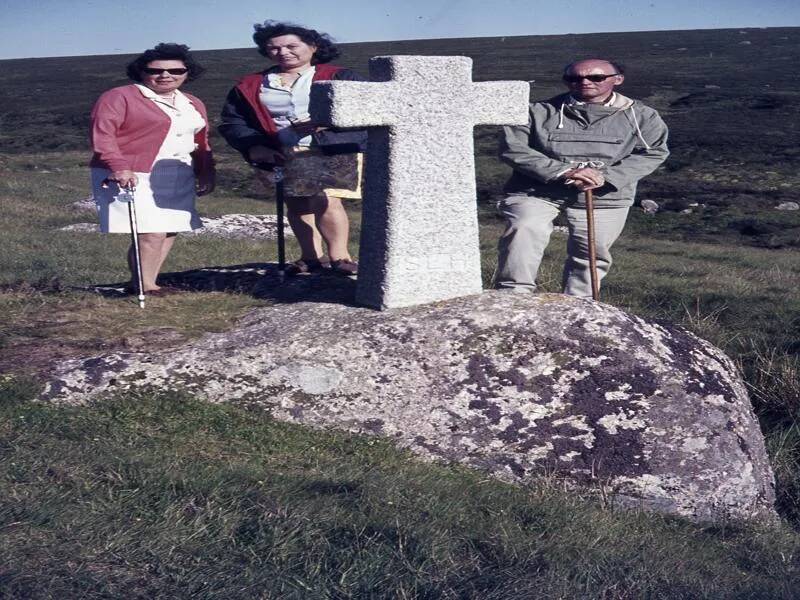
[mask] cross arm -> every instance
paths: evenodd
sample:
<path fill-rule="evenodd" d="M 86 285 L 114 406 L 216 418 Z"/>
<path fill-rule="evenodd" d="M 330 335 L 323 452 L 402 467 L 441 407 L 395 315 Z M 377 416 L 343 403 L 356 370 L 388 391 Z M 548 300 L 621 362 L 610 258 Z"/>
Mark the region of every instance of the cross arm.
<path fill-rule="evenodd" d="M 395 125 L 392 118 L 393 112 L 385 109 L 396 101 L 397 96 L 392 83 L 380 82 L 323 81 L 313 83 L 310 96 L 309 112 L 312 120 L 322 125 L 346 128 L 355 128 L 375 126 L 390 126 Z"/>

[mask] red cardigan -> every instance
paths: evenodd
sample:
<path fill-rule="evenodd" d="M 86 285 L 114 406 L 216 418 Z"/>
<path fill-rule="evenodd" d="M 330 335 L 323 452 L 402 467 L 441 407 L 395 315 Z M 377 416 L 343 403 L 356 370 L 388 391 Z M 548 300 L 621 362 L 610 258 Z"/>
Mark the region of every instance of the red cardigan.
<path fill-rule="evenodd" d="M 137 172 L 150 172 L 156 156 L 169 130 L 170 118 L 149 99 L 145 97 L 134 84 L 111 89 L 102 94 L 92 110 L 90 140 L 94 153 L 89 166 L 107 168 L 113 171 L 129 170 Z M 195 135 L 196 150 L 192 153 L 195 173 L 199 176 L 209 176 L 213 171 L 213 159 L 208 140 L 208 120 L 206 108 L 200 100 L 189 94 L 185 94 L 204 119 L 206 126 Z"/>

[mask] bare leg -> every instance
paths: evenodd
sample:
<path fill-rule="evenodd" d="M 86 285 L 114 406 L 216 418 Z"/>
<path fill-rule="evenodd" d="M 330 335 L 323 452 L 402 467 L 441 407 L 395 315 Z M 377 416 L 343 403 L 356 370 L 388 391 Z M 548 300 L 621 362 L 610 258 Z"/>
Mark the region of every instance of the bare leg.
<path fill-rule="evenodd" d="M 160 266 L 163 261 L 163 252 L 162 248 L 167 238 L 167 233 L 143 233 L 138 236 L 144 292 L 159 289 L 156 280 Z M 128 253 L 128 262 L 132 275 L 132 280 L 135 287 L 137 279 L 134 250 L 132 244 Z"/>
<path fill-rule="evenodd" d="M 172 248 L 177 237 L 177 233 L 167 233 L 161 247 L 161 255 L 160 260 L 158 264 L 156 272 L 156 277 L 161 271 L 161 269 L 165 260 Z"/>
<path fill-rule="evenodd" d="M 310 206 L 309 198 L 290 198 L 286 200 L 287 216 L 289 223 L 301 249 L 301 260 L 318 259 L 323 256 L 322 238 L 315 222 L 315 215 Z"/>
<path fill-rule="evenodd" d="M 326 195 L 320 195 L 310 198 L 317 226 L 326 244 L 331 261 L 351 259 L 348 247 L 349 229 L 349 220 L 340 198 Z"/>
<path fill-rule="evenodd" d="M 315 216 L 309 206 L 309 199 L 305 197 L 289 197 L 285 199 L 286 211 L 286 217 L 301 249 L 301 260 L 319 259 L 323 256 L 322 239 L 315 222 Z M 258 180 L 268 189 L 272 189 L 274 184 L 269 174 L 256 168 L 255 173 Z"/>

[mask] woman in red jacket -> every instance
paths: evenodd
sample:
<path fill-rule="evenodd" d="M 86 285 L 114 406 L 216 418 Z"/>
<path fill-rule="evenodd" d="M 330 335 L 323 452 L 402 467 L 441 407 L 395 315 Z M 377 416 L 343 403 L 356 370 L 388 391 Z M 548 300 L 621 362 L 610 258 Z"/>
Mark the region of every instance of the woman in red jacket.
<path fill-rule="evenodd" d="M 271 69 L 245 76 L 228 94 L 219 131 L 232 147 L 238 150 L 248 162 L 261 168 L 284 167 L 288 219 L 302 252 L 302 257 L 288 268 L 288 274 L 304 274 L 329 268 L 342 275 L 356 275 L 357 268 L 348 251 L 349 222 L 341 198 L 360 198 L 360 175 L 361 155 L 366 145 L 366 133 L 362 131 L 340 131 L 320 128 L 309 120 L 308 106 L 311 84 L 315 81 L 336 79 L 361 80 L 353 71 L 329 64 L 340 53 L 328 35 L 292 24 L 267 21 L 262 25 L 256 25 L 253 37 L 260 53 L 276 63 Z M 326 243 L 330 262 L 324 261 L 321 240 Z"/>
<path fill-rule="evenodd" d="M 91 163 L 93 190 L 100 217 L 101 232 L 130 233 L 127 204 L 116 199 L 122 188 L 132 191 L 135 200 L 144 291 L 151 295 L 162 295 L 171 291 L 158 285 L 156 278 L 178 232 L 196 229 L 203 226 L 195 208 L 195 196 L 210 193 L 214 186 L 214 166 L 208 140 L 208 120 L 205 106 L 198 98 L 178 91 L 182 84 L 199 76 L 203 70 L 192 58 L 186 45 L 162 43 L 142 54 L 128 65 L 127 73 L 133 84 L 111 89 L 100 96 L 91 113 L 91 142 L 94 153 Z M 133 245 L 127 254 L 132 276 L 132 289 L 137 285 Z"/>

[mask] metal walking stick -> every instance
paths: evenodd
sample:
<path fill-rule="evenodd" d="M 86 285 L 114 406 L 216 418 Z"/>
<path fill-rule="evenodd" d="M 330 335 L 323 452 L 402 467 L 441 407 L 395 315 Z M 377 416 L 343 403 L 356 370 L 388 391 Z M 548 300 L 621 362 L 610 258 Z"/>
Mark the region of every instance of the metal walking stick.
<path fill-rule="evenodd" d="M 587 239 L 589 255 L 589 265 L 593 300 L 599 301 L 599 282 L 597 268 L 594 215 L 593 198 L 593 193 L 590 188 L 584 191 L 587 219 Z"/>
<path fill-rule="evenodd" d="M 279 271 L 278 272 L 280 282 L 284 282 L 286 265 L 285 254 L 284 210 L 285 203 L 284 188 L 284 172 L 283 167 L 275 166 L 273 170 L 273 179 L 275 183 L 276 197 L 277 238 Z"/>
<path fill-rule="evenodd" d="M 140 308 L 145 309 L 145 295 L 143 287 L 143 279 L 141 263 L 141 255 L 138 238 L 138 223 L 136 213 L 134 197 L 135 187 L 132 185 L 120 189 L 120 193 L 116 197 L 117 200 L 128 204 L 128 208 L 132 241 L 132 245 L 134 249 L 134 258 L 137 276 L 137 281 L 138 303 Z"/>

